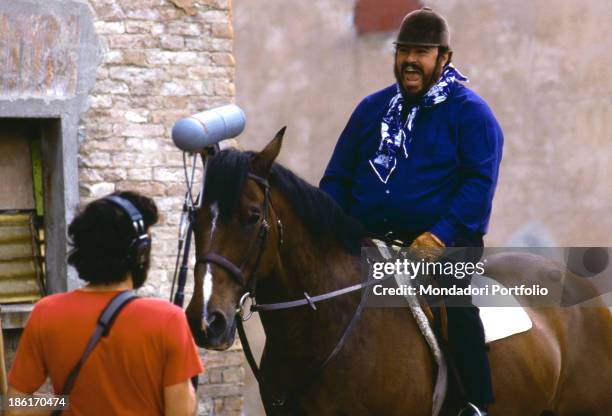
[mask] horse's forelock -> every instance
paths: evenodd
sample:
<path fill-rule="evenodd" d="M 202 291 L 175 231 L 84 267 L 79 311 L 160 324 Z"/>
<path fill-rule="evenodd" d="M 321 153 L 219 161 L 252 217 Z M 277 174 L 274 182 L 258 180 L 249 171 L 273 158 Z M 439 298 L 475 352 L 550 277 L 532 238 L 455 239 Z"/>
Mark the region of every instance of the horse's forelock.
<path fill-rule="evenodd" d="M 241 191 L 249 168 L 249 154 L 232 149 L 228 149 L 223 151 L 211 158 L 208 166 L 205 191 L 205 201 L 211 204 L 216 202 L 218 204 L 219 214 L 222 217 L 229 217 L 234 214 L 239 205 Z"/>

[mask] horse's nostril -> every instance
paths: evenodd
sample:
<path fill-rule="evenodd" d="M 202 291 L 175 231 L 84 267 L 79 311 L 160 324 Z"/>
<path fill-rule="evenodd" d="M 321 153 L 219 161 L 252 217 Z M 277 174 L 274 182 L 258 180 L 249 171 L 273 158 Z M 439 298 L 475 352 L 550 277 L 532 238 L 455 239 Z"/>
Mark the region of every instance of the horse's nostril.
<path fill-rule="evenodd" d="M 221 335 L 225 331 L 227 324 L 226 318 L 222 313 L 218 312 L 214 312 L 209 315 L 207 319 L 208 325 L 208 330 L 211 336 L 215 337 Z"/>

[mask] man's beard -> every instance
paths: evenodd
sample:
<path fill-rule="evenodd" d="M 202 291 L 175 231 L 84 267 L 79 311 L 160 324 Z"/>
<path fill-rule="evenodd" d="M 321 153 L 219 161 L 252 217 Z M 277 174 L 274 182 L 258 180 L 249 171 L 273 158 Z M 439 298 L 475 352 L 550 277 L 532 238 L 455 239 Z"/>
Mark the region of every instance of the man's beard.
<path fill-rule="evenodd" d="M 422 68 L 416 65 L 405 63 L 404 62 L 399 70 L 397 64 L 394 63 L 394 74 L 401 94 L 409 106 L 415 105 L 429 90 L 440 78 L 442 70 L 438 68 L 438 62 L 436 62 L 436 68 L 434 69 L 433 76 L 429 76 L 429 81 L 426 80 L 426 77 Z M 424 88 L 420 91 L 416 93 L 409 93 L 404 87 L 402 73 L 408 68 L 419 71 L 424 81 Z"/>

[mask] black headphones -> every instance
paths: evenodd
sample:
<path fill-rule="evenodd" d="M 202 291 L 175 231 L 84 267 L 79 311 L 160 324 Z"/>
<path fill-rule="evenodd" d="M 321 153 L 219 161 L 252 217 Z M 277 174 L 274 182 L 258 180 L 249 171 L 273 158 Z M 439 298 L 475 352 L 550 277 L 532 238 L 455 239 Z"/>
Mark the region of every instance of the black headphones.
<path fill-rule="evenodd" d="M 134 267 L 143 270 L 146 266 L 149 260 L 151 245 L 151 240 L 147 232 L 145 231 L 144 220 L 139 210 L 128 200 L 116 195 L 112 195 L 105 198 L 104 199 L 121 208 L 129 217 L 136 236 L 130 244 L 128 259 Z"/>

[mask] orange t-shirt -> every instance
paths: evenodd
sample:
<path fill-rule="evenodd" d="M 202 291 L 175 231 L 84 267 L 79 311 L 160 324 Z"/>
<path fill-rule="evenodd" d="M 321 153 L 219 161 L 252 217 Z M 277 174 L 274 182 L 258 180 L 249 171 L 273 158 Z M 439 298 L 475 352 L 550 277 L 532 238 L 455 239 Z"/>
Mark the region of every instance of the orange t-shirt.
<path fill-rule="evenodd" d="M 146 298 L 139 298 L 126 305 L 117 317 L 108 336 L 101 339 L 83 365 L 70 395 L 70 409 L 63 414 L 70 415 L 123 415 L 162 415 L 164 410 L 163 388 L 182 382 L 204 370 L 182 309 L 163 300 Z M 77 290 L 70 292 L 48 296 L 38 301 L 34 308 L 21 338 L 9 377 L 10 384 L 23 393 L 34 393 L 50 375 L 55 393 L 59 394 L 70 372 L 82 354 L 95 328 L 98 317 L 117 291 L 95 292 Z"/>

